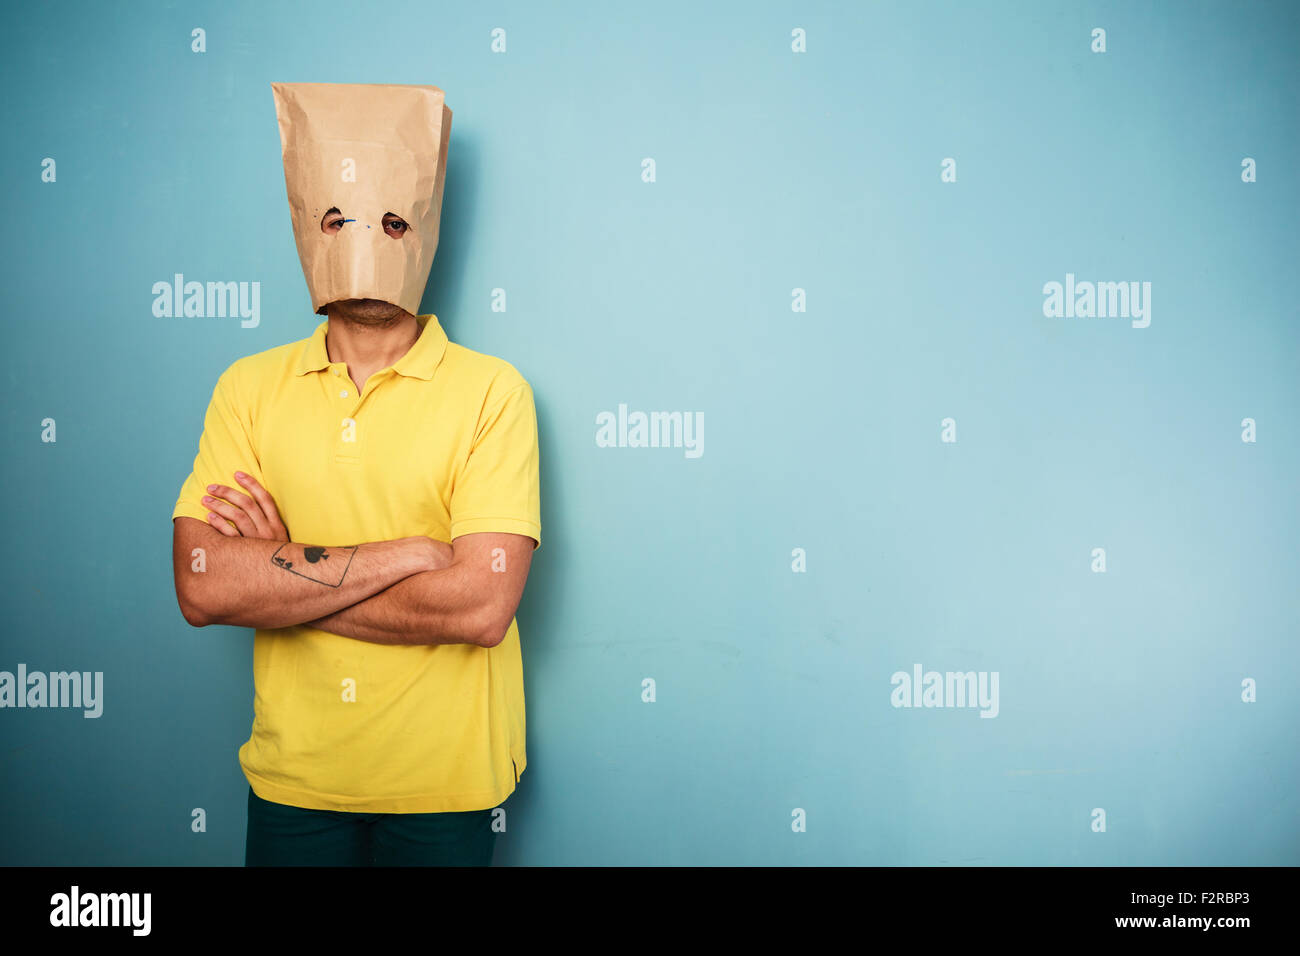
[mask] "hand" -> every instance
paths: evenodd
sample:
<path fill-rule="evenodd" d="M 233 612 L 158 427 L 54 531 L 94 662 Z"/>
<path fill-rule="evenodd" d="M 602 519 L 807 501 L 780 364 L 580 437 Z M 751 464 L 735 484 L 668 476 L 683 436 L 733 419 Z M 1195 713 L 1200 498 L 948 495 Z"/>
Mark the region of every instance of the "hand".
<path fill-rule="evenodd" d="M 418 551 L 421 557 L 422 570 L 442 570 L 453 564 L 454 550 L 450 544 L 435 539 L 425 535 L 412 536 L 407 539 Z"/>
<path fill-rule="evenodd" d="M 209 496 L 203 497 L 203 504 L 216 514 L 208 514 L 208 522 L 223 534 L 232 537 L 238 536 L 283 541 L 290 540 L 273 498 L 251 475 L 235 472 L 236 480 L 251 493 L 252 497 L 227 486 L 215 484 L 208 486 Z"/>

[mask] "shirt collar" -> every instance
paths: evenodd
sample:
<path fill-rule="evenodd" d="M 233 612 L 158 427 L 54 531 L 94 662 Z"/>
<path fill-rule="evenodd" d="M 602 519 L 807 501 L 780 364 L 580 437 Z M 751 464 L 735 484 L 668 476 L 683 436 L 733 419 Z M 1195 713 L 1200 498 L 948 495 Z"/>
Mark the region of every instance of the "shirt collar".
<path fill-rule="evenodd" d="M 426 380 L 431 379 L 446 350 L 448 339 L 435 314 L 415 316 L 422 331 L 413 346 L 391 366 L 394 371 L 407 376 Z M 330 363 L 326 346 L 328 318 L 319 324 L 311 336 L 302 342 L 296 368 L 296 374 L 301 375 L 328 367 Z"/>

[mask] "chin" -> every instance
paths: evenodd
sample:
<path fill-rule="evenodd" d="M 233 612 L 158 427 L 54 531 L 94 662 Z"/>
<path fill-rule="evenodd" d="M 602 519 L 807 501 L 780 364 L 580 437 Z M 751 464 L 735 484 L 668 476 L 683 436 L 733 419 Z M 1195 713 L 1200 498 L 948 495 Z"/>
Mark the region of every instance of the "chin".
<path fill-rule="evenodd" d="M 370 298 L 359 298 L 342 300 L 334 304 L 341 315 L 349 318 L 360 319 L 387 320 L 401 314 L 402 310 L 399 306 L 382 300 Z"/>

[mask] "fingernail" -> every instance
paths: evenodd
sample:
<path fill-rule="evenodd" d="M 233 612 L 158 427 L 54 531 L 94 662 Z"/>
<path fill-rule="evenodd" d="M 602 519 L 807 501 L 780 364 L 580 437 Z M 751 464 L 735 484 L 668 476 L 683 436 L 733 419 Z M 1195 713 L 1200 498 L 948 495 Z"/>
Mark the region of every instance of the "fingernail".
<path fill-rule="evenodd" d="M 242 472 L 238 471 L 234 473 L 237 478 L 242 479 L 248 477 Z"/>
<path fill-rule="evenodd" d="M 217 485 L 213 484 L 211 484 L 207 486 L 207 490 L 210 491 L 215 491 L 217 487 Z"/>

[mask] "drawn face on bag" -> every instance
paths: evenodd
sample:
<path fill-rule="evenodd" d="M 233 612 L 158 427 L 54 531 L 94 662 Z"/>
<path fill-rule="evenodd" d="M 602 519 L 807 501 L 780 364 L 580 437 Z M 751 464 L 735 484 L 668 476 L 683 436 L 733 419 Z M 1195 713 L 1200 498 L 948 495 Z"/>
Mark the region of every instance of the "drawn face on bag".
<path fill-rule="evenodd" d="M 345 299 L 371 299 L 390 303 L 416 315 L 437 247 L 451 113 L 437 87 L 372 84 L 273 84 L 288 199 L 299 256 L 316 314 L 326 314 L 326 305 Z"/>

